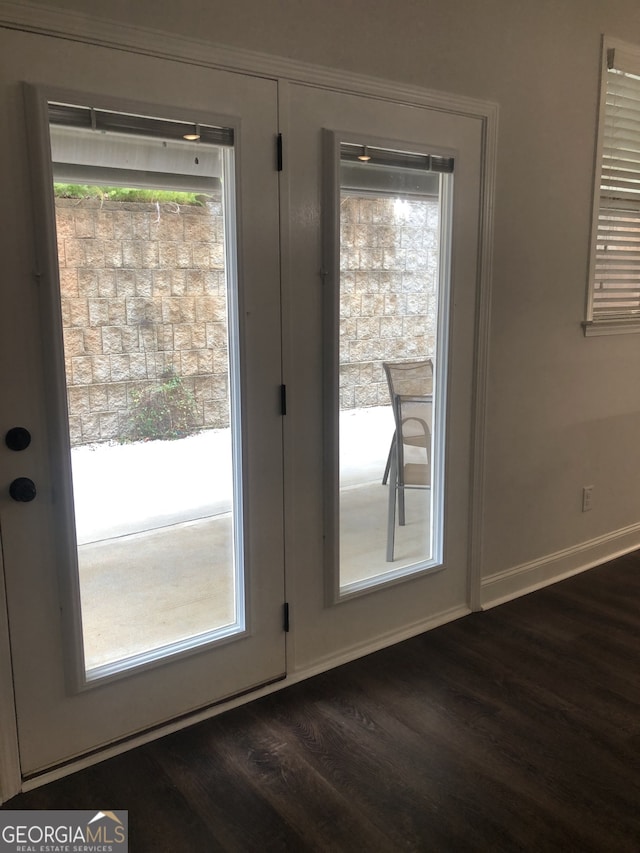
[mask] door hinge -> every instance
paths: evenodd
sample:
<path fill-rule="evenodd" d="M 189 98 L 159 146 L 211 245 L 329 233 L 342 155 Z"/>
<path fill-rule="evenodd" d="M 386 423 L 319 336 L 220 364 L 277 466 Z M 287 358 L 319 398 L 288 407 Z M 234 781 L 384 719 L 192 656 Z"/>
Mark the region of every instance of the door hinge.
<path fill-rule="evenodd" d="M 281 415 L 284 416 L 287 414 L 287 398 L 286 385 L 282 384 L 280 387 L 280 397 Z"/>
<path fill-rule="evenodd" d="M 278 132 L 276 140 L 276 153 L 277 171 L 283 171 L 283 151 L 282 134 Z"/>
<path fill-rule="evenodd" d="M 283 606 L 283 626 L 284 632 L 289 632 L 290 627 L 289 614 L 289 603 L 285 602 Z"/>

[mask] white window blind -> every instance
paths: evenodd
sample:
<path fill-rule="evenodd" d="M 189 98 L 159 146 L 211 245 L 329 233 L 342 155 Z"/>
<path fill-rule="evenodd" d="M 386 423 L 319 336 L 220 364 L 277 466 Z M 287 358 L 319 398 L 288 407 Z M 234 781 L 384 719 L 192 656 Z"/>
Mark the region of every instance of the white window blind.
<path fill-rule="evenodd" d="M 604 113 L 601 117 L 602 131 L 599 196 L 594 227 L 595 250 L 592 256 L 592 280 L 590 318 L 593 323 L 637 323 L 640 327 L 640 52 L 618 48 L 606 50 L 607 63 Z"/>

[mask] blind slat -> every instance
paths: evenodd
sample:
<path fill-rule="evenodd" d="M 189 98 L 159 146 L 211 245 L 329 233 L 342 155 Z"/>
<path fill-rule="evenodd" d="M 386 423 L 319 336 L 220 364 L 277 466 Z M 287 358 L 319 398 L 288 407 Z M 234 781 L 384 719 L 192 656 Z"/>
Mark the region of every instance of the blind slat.
<path fill-rule="evenodd" d="M 603 149 L 601 165 L 605 168 L 612 168 L 631 169 L 637 172 L 637 167 L 640 160 L 640 149 L 632 148 L 627 144 L 625 147 L 621 140 L 611 140 L 607 139 L 605 148 Z M 614 150 L 612 149 L 616 148 L 615 155 L 607 152 Z"/>
<path fill-rule="evenodd" d="M 638 152 L 638 130 L 640 127 L 640 121 L 635 127 L 631 126 L 627 128 L 620 124 L 615 127 L 606 128 L 603 140 L 606 146 L 614 148 L 621 152 L 627 151 L 634 152 Z"/>
<path fill-rule="evenodd" d="M 640 102 L 629 102 L 627 98 L 623 101 L 619 99 L 607 100 L 608 113 L 605 119 L 605 128 L 615 127 L 618 125 L 623 125 L 626 121 L 631 125 L 637 123 L 640 112 Z"/>
<path fill-rule="evenodd" d="M 625 152 L 634 153 L 638 153 L 638 133 L 640 129 L 640 121 L 634 126 L 630 122 L 627 127 L 620 123 L 614 127 L 606 128 L 603 140 L 606 147 L 614 148 L 619 156 Z"/>
<path fill-rule="evenodd" d="M 607 233 L 614 233 L 636 235 L 640 229 L 640 221 L 626 218 L 622 219 L 607 217 L 608 218 L 600 217 L 598 221 L 598 232 Z"/>
<path fill-rule="evenodd" d="M 629 170 L 619 171 L 621 170 L 608 170 L 604 168 L 602 178 L 602 188 L 613 187 L 631 190 L 635 190 L 640 184 L 640 172 L 635 173 Z"/>
<path fill-rule="evenodd" d="M 627 253 L 634 250 L 636 252 L 640 250 L 640 240 L 638 239 L 628 240 L 623 238 L 619 239 L 608 234 L 603 235 L 599 235 L 597 239 L 597 245 L 603 247 L 608 246 Z"/>

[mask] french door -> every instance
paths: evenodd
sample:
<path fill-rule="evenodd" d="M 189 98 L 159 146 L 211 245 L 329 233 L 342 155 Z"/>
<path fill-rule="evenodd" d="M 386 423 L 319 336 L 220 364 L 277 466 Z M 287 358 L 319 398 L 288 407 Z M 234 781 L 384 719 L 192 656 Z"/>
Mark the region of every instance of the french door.
<path fill-rule="evenodd" d="M 279 389 L 281 381 L 275 83 L 121 52 L 115 62 L 111 51 L 3 30 L 2 54 L 11 75 L 3 77 L 3 124 L 15 133 L 1 135 L 5 203 L 20 211 L 3 235 L 2 380 L 5 395 L 3 459 L 8 481 L 2 509 L 2 530 L 22 771 L 26 775 L 284 676 L 282 443 Z M 47 81 L 47 86 L 22 87 L 24 80 Z"/>
<path fill-rule="evenodd" d="M 25 778 L 275 681 L 302 677 L 468 613 L 474 377 L 483 144 L 483 120 L 469 115 L 240 74 L 5 29 L 1 32 L 0 175 L 11 215 L 0 233 L 4 270 L 0 309 L 0 386 L 5 397 L 2 456 L 5 484 L 0 510 L 21 770 Z"/>

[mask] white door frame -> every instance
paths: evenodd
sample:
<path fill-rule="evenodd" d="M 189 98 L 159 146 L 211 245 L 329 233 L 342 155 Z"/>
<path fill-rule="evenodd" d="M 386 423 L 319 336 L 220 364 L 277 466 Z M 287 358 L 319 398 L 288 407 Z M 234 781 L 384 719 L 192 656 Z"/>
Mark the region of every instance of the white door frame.
<path fill-rule="evenodd" d="M 473 609 L 479 609 L 482 550 L 486 423 L 492 266 L 493 218 L 497 153 L 498 107 L 495 103 L 438 92 L 248 51 L 120 24 L 110 21 L 89 21 L 86 16 L 18 0 L 0 0 L 0 27 L 65 38 L 89 44 L 128 50 L 132 52 L 255 76 L 269 77 L 279 82 L 294 82 L 406 104 L 421 105 L 480 119 L 483 129 L 482 200 L 477 281 L 476 350 L 473 413 L 473 434 L 471 492 L 471 521 L 469 559 L 469 599 Z M 278 683 L 139 736 L 123 745 L 115 746 L 24 783 L 20 771 L 3 569 L 0 550 L 0 804 L 18 793 L 84 767 L 308 677 L 316 672 L 298 672 Z M 282 235 L 282 268 L 286 268 L 289 246 Z M 283 216 L 287 214 L 287 197 L 283 192 Z M 326 669 L 345 661 L 337 659 L 327 664 Z M 396 642 L 404 637 L 398 636 L 388 642 Z"/>

